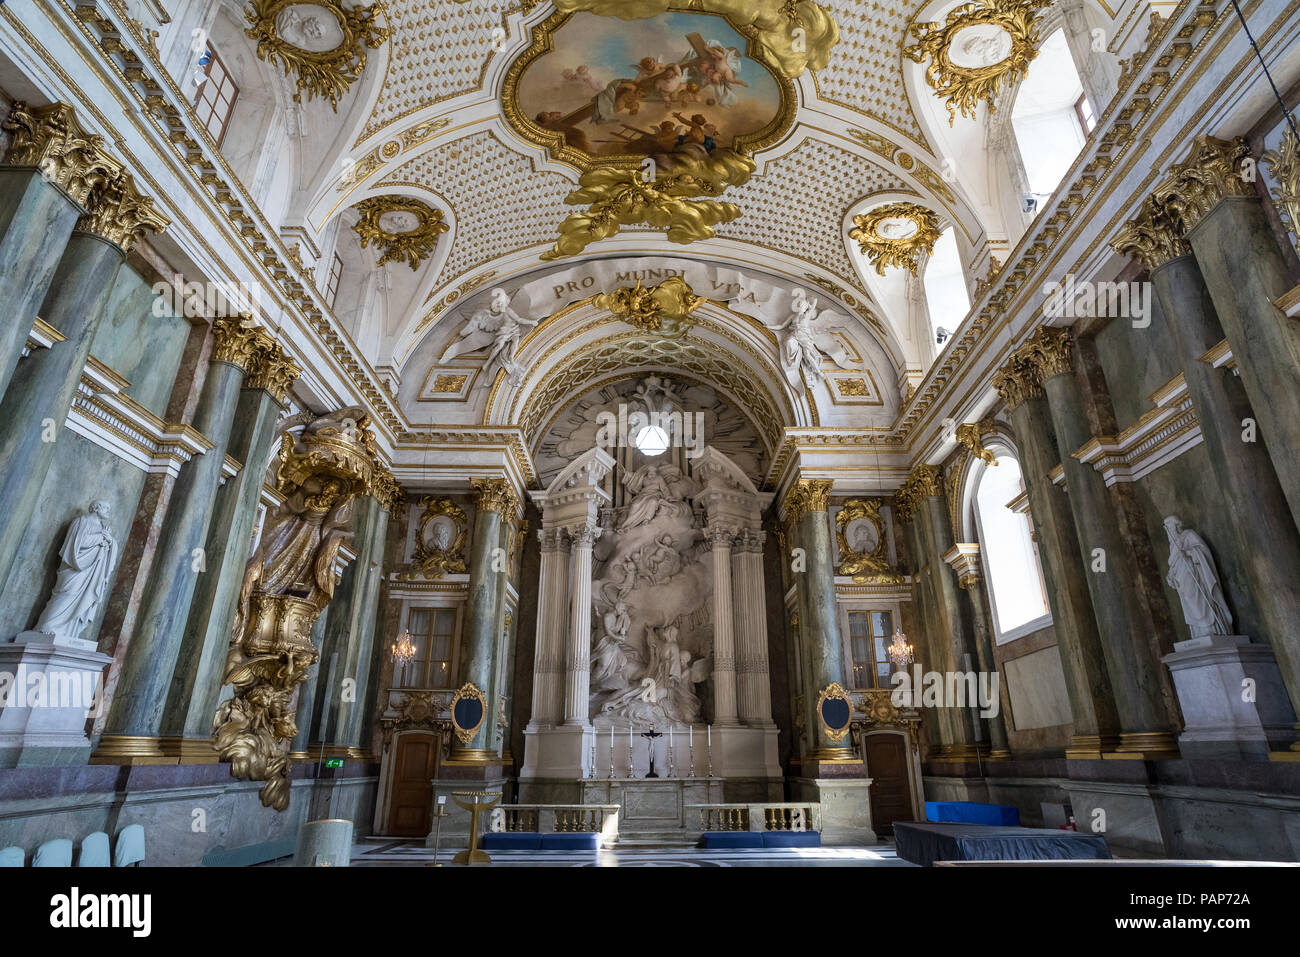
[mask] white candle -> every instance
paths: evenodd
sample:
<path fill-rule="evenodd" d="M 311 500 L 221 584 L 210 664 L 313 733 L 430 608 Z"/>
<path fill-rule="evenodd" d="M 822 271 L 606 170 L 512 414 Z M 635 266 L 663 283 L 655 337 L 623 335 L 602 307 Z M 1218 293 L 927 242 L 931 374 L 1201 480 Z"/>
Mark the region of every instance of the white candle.
<path fill-rule="evenodd" d="M 707 746 L 711 748 L 711 724 L 707 726 Z"/>
<path fill-rule="evenodd" d="M 438 805 L 444 805 L 446 802 L 446 795 L 439 795 L 437 801 Z"/>
<path fill-rule="evenodd" d="M 693 747 L 693 724 L 689 726 L 689 745 Z"/>
<path fill-rule="evenodd" d="M 611 756 L 615 745 L 615 731 L 611 723 L 611 733 L 610 744 Z"/>

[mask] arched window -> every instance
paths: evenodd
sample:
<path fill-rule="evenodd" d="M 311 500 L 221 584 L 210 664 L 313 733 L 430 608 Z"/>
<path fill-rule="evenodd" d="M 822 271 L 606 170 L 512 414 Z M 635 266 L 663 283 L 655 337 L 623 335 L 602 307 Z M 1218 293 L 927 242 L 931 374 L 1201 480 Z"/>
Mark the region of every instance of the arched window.
<path fill-rule="evenodd" d="M 1044 41 L 1016 95 L 1012 113 L 1012 123 L 1032 195 L 1039 203 L 1054 191 L 1082 148 L 1095 120 L 1088 104 L 1063 31 L 1058 29 Z"/>
<path fill-rule="evenodd" d="M 955 231 L 951 226 L 943 231 L 926 263 L 923 280 L 927 306 L 936 341 L 941 344 L 947 340 L 960 324 L 970 309 L 970 300 L 957 247 Z"/>
<path fill-rule="evenodd" d="M 1049 613 L 1042 573 L 1031 537 L 1027 514 L 1007 507 L 1023 495 L 1024 489 L 1020 467 L 1015 457 L 1005 453 L 996 453 L 996 467 L 985 467 L 978 477 L 974 498 L 974 508 L 982 560 L 991 602 L 991 612 L 997 640 L 1006 641 L 1046 626 Z"/>

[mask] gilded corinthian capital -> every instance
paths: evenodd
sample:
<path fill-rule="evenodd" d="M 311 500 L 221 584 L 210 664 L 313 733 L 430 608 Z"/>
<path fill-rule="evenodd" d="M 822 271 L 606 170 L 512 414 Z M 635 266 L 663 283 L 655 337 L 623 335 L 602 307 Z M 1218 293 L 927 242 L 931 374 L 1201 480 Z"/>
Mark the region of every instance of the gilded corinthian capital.
<path fill-rule="evenodd" d="M 1019 350 L 1037 368 L 1040 379 L 1045 379 L 1058 375 L 1071 373 L 1073 367 L 1072 354 L 1073 336 L 1069 328 L 1045 327 L 1039 329 L 1026 345 Z"/>
<path fill-rule="evenodd" d="M 1030 398 L 1041 397 L 1043 394 L 1040 375 L 1038 369 L 1020 350 L 1011 355 L 1006 364 L 993 375 L 992 384 L 1010 411 L 1014 409 Z"/>
<path fill-rule="evenodd" d="M 84 205 L 91 191 L 123 172 L 123 165 L 105 151 L 103 137 L 85 132 L 77 121 L 72 107 L 64 103 L 55 103 L 44 107 L 30 108 L 23 102 L 15 102 L 8 117 L 0 126 L 13 137 L 5 159 L 7 165 L 38 167 L 49 181 L 61 187 L 78 203 Z"/>
<path fill-rule="evenodd" d="M 128 253 L 146 230 L 161 234 L 171 221 L 156 210 L 153 200 L 137 191 L 132 175 L 123 173 L 109 178 L 101 185 L 92 190 L 86 204 L 89 211 L 78 220 L 75 228 L 101 237 L 117 245 Z"/>
<path fill-rule="evenodd" d="M 897 517 L 904 521 L 917 512 L 925 498 L 942 495 L 942 474 L 939 466 L 922 464 L 912 470 L 895 494 L 894 507 Z"/>
<path fill-rule="evenodd" d="M 828 505 L 829 495 L 832 485 L 831 480 L 819 479 L 799 479 L 791 487 L 787 493 L 784 503 L 788 521 L 796 524 L 808 512 L 826 512 Z"/>
<path fill-rule="evenodd" d="M 1153 192 L 1153 198 L 1179 226 L 1184 233 L 1193 227 L 1225 196 L 1256 196 L 1252 178 L 1248 178 L 1246 168 L 1250 150 L 1244 138 L 1224 140 L 1204 134 L 1196 138 L 1188 159 L 1174 166 Z"/>
<path fill-rule="evenodd" d="M 476 507 L 481 511 L 497 512 L 504 520 L 512 520 L 520 506 L 520 500 L 506 479 L 500 478 L 473 479 L 471 483 L 474 490 Z"/>
<path fill-rule="evenodd" d="M 270 335 L 261 329 L 244 325 L 245 320 L 252 318 L 250 313 L 241 313 L 235 316 L 223 317 L 214 320 L 212 328 L 215 344 L 212 355 L 213 360 L 228 362 L 241 368 L 247 373 L 253 370 L 255 359 L 277 345 Z"/>
<path fill-rule="evenodd" d="M 1174 259 L 1190 254 L 1190 249 L 1182 236 L 1181 227 L 1169 213 L 1149 197 L 1143 204 L 1136 216 L 1122 228 L 1118 236 L 1107 244 L 1118 253 L 1131 257 L 1148 269 L 1152 270 Z"/>
<path fill-rule="evenodd" d="M 301 373 L 301 369 L 284 351 L 280 344 L 266 336 L 255 341 L 247 371 L 246 386 L 263 389 L 283 405 L 287 400 L 289 388 Z"/>

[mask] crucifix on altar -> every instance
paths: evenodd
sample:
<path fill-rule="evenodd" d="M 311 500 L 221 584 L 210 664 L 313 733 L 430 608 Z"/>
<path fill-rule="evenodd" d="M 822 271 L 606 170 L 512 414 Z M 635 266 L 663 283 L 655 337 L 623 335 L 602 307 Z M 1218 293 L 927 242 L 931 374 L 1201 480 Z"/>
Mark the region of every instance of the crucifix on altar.
<path fill-rule="evenodd" d="M 660 776 L 655 772 L 654 754 L 654 746 L 653 742 L 655 738 L 663 736 L 662 733 L 656 732 L 652 723 L 648 732 L 643 732 L 639 735 L 648 739 L 649 770 L 645 778 L 656 778 Z"/>

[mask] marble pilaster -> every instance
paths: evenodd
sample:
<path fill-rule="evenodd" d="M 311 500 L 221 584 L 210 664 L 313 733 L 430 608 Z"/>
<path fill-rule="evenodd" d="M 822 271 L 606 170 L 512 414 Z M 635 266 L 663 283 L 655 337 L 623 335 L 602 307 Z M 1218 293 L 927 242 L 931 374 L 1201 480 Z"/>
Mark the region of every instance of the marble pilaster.
<path fill-rule="evenodd" d="M 735 531 L 724 526 L 710 526 L 707 530 L 707 539 L 713 556 L 714 654 L 714 723 L 722 727 L 736 726 L 738 722 L 736 685 L 735 626 L 733 611 L 732 548 Z"/>
<path fill-rule="evenodd" d="M 601 530 L 592 522 L 568 529 L 571 542 L 570 565 L 570 593 L 571 599 L 565 661 L 565 678 L 564 723 L 569 726 L 589 728 L 590 685 L 592 547 Z"/>
<path fill-rule="evenodd" d="M 766 533 L 756 530 L 746 530 L 733 548 L 733 602 L 737 649 L 737 690 L 739 718 L 746 725 L 757 727 L 772 727 L 771 687 L 769 674 L 766 605 L 762 551 Z"/>
<path fill-rule="evenodd" d="M 1015 355 L 994 378 L 994 385 L 1006 404 L 1017 440 L 1017 449 L 1030 508 L 1072 714 L 1073 734 L 1066 755 L 1071 758 L 1099 758 L 1118 743 L 1119 724 L 1104 651 L 1091 603 L 1081 551 L 1068 499 L 1053 483 L 1049 474 L 1062 459 L 1037 368 Z"/>
<path fill-rule="evenodd" d="M 203 547 L 206 542 L 240 390 L 245 374 L 255 355 L 270 348 L 272 340 L 266 332 L 244 326 L 242 316 L 215 320 L 213 327 L 215 345 L 193 424 L 214 446 L 205 455 L 193 457 L 182 466 L 169 502 L 149 579 L 123 661 L 105 729 L 107 739 L 119 737 L 157 737 L 185 635 L 185 625 L 199 578 L 217 571 Z M 100 758 L 107 760 L 117 747 L 112 741 L 101 741 Z"/>
<path fill-rule="evenodd" d="M 300 371 L 276 343 L 258 343 L 266 346 L 251 355 L 249 370 L 235 408 L 227 452 L 245 467 L 221 485 L 216 494 L 204 551 L 206 571 L 198 576 L 163 720 L 163 734 L 192 738 L 208 738 L 218 701 L 221 678 L 240 589 L 261 494 L 265 465 L 271 457 L 277 419 L 283 412 L 289 386 Z"/>
<path fill-rule="evenodd" d="M 561 528 L 544 528 L 537 531 L 541 547 L 541 564 L 538 588 L 538 623 L 534 657 L 534 673 L 532 695 L 532 709 L 529 729 L 552 727 L 562 720 L 563 659 L 567 619 L 565 592 L 569 575 L 567 533 Z"/>
<path fill-rule="evenodd" d="M 1068 329 L 1042 328 L 1029 343 L 1027 355 L 1039 371 L 1060 445 L 1068 496 L 1095 616 L 1098 623 L 1120 725 L 1120 741 L 1115 755 L 1153 758 L 1177 756 L 1174 736 L 1180 722 L 1172 678 L 1160 662 L 1163 642 L 1172 651 L 1167 606 L 1161 608 L 1148 601 L 1141 584 L 1145 569 L 1121 521 L 1123 514 L 1106 487 L 1103 477 L 1090 465 L 1064 452 L 1080 448 L 1093 439 L 1072 367 L 1072 336 Z"/>

